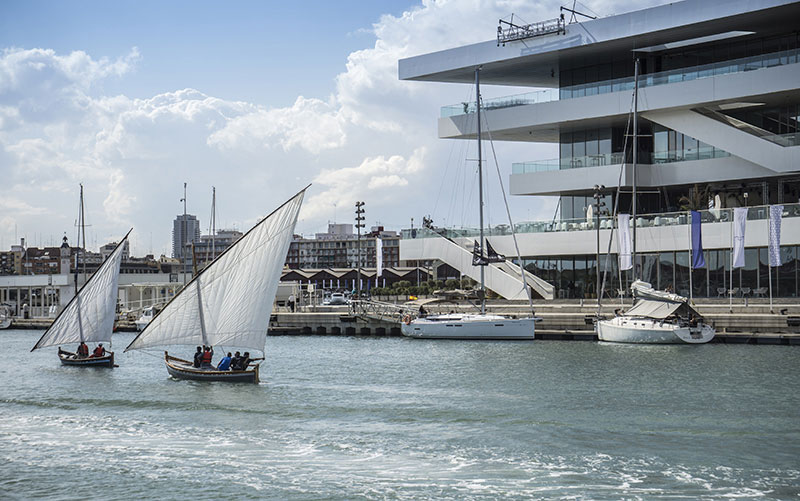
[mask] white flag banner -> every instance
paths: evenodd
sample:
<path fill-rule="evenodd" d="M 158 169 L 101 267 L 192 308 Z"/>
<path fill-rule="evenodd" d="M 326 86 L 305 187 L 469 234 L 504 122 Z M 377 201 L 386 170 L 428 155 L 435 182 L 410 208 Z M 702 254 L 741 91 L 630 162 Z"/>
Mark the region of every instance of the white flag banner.
<path fill-rule="evenodd" d="M 376 279 L 381 276 L 383 269 L 382 240 L 379 236 L 376 240 L 376 245 L 375 249 L 376 253 Z"/>
<path fill-rule="evenodd" d="M 745 266 L 745 255 L 744 251 L 745 231 L 748 209 L 746 208 L 734 208 L 733 237 L 733 268 L 740 268 Z"/>
<path fill-rule="evenodd" d="M 777 267 L 781 266 L 780 246 L 781 234 L 781 221 L 784 205 L 771 205 L 769 209 L 769 267 Z"/>
<path fill-rule="evenodd" d="M 631 251 L 632 247 L 631 233 L 629 224 L 630 218 L 630 214 L 618 214 L 618 246 L 619 264 L 620 270 L 627 270 L 633 267 Z"/>

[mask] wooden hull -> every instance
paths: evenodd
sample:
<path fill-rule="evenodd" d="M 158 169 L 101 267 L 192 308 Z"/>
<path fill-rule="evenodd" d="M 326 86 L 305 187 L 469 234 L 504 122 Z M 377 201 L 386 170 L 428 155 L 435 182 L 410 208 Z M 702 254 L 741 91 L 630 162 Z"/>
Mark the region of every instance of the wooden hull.
<path fill-rule="evenodd" d="M 77 358 L 76 354 L 71 352 L 66 351 L 59 348 L 58 355 L 62 365 L 72 366 L 87 367 L 114 368 L 114 352 L 108 352 L 104 357 L 84 358 Z"/>
<path fill-rule="evenodd" d="M 177 379 L 200 381 L 255 383 L 259 383 L 259 364 L 255 364 L 252 368 L 244 371 L 220 371 L 212 369 L 203 369 L 195 368 L 192 362 L 186 360 L 171 356 L 165 350 L 165 362 L 169 375 Z"/>

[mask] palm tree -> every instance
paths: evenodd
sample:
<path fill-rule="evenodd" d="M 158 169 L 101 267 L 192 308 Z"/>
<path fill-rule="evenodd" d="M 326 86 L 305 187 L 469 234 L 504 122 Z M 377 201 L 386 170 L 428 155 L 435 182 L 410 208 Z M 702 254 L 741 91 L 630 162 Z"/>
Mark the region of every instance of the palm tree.
<path fill-rule="evenodd" d="M 683 211 L 700 210 L 708 209 L 708 203 L 710 196 L 710 192 L 707 185 L 701 189 L 696 183 L 690 191 L 689 196 L 682 196 L 678 201 L 680 209 Z"/>

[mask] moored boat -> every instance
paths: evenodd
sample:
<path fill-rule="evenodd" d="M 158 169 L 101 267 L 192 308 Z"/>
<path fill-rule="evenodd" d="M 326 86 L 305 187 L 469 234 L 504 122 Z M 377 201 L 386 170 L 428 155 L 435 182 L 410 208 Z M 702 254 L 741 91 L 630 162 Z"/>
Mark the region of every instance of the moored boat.
<path fill-rule="evenodd" d="M 10 327 L 12 323 L 12 317 L 10 309 L 4 305 L 0 305 L 0 329 L 6 329 Z"/>
<path fill-rule="evenodd" d="M 630 286 L 637 299 L 633 306 L 622 314 L 610 319 L 597 320 L 597 334 L 600 341 L 623 343 L 666 344 L 700 344 L 710 342 L 716 333 L 714 327 L 704 321 L 701 315 L 689 305 L 687 298 L 671 293 L 654 290 L 648 283 L 638 280 Z"/>
<path fill-rule="evenodd" d="M 518 254 L 521 283 L 526 292 L 532 315 L 526 318 L 513 318 L 486 314 L 486 303 L 485 267 L 493 263 L 505 262 L 505 257 L 497 253 L 485 237 L 484 228 L 483 176 L 482 172 L 480 68 L 475 69 L 476 99 L 476 125 L 479 198 L 478 203 L 480 237 L 474 242 L 472 265 L 480 268 L 480 288 L 478 294 L 480 301 L 480 314 L 454 314 L 430 316 L 420 316 L 419 318 L 405 317 L 401 325 L 401 332 L 404 336 L 422 339 L 506 340 L 533 340 L 535 336 L 535 322 L 540 320 L 533 315 L 533 304 L 530 289 L 527 285 L 526 273 L 522 265 L 522 259 Z M 516 238 L 507 203 L 506 208 L 509 218 L 509 223 L 516 246 Z"/>
<path fill-rule="evenodd" d="M 536 319 L 532 317 L 515 319 L 499 315 L 453 314 L 445 314 L 443 315 L 433 315 L 404 322 L 401 326 L 401 332 L 404 336 L 421 339 L 454 339 L 477 340 L 534 340 L 535 324 Z"/>

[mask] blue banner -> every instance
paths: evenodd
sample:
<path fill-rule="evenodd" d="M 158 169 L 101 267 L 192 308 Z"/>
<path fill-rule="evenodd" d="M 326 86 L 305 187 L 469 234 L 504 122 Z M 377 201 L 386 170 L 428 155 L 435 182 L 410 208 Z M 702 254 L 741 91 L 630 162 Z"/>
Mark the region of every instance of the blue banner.
<path fill-rule="evenodd" d="M 692 249 L 692 269 L 703 268 L 706 266 L 702 245 L 701 230 L 701 214 L 697 211 L 691 211 L 691 227 Z"/>

